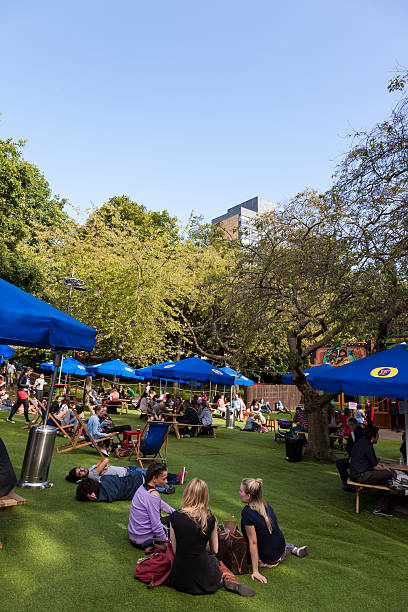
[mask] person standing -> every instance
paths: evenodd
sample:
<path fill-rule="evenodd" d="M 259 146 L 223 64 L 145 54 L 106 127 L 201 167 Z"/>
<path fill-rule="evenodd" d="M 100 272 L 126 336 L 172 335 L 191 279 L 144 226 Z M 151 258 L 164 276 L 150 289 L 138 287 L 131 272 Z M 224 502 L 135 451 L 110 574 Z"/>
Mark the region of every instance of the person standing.
<path fill-rule="evenodd" d="M 390 400 L 389 408 L 389 412 L 391 417 L 391 427 L 394 432 L 395 429 L 398 433 L 400 431 L 399 426 L 398 418 L 399 412 L 399 403 L 397 399 L 394 398 Z"/>
<path fill-rule="evenodd" d="M 25 423 L 28 424 L 30 423 L 28 414 L 29 406 L 29 402 L 28 398 L 31 385 L 30 375 L 33 371 L 31 367 L 25 367 L 21 375 L 18 380 L 17 400 L 13 407 L 7 420 L 7 421 L 11 423 L 15 423 L 13 417 L 16 413 L 19 407 L 22 405 L 24 409 Z"/>
<path fill-rule="evenodd" d="M 16 371 L 16 369 L 14 363 L 11 361 L 9 361 L 7 365 L 7 371 L 8 383 L 9 385 L 13 385 L 14 383 L 14 379 Z"/>
<path fill-rule="evenodd" d="M 36 399 L 41 402 L 43 401 L 44 387 L 45 383 L 45 379 L 44 374 L 40 374 L 36 380 L 35 381 L 33 387 L 35 389 L 36 395 Z"/>

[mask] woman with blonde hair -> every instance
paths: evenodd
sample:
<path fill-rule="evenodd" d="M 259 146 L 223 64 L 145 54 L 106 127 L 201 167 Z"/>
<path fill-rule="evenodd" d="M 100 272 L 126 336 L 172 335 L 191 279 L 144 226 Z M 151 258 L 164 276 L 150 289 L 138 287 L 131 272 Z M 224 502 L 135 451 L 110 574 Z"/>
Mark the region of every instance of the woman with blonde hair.
<path fill-rule="evenodd" d="M 275 568 L 287 556 L 293 554 L 301 558 L 308 554 L 308 546 L 296 547 L 286 541 L 279 527 L 275 513 L 271 506 L 264 501 L 262 491 L 262 478 L 246 478 L 241 481 L 240 492 L 241 502 L 245 504 L 241 514 L 241 530 L 248 542 L 252 565 L 252 579 L 258 580 L 263 583 L 267 583 L 267 579 L 259 572 L 259 568 Z"/>
<path fill-rule="evenodd" d="M 180 591 L 195 595 L 214 593 L 221 587 L 244 596 L 253 596 L 255 592 L 247 585 L 238 583 L 233 574 L 225 566 L 214 557 L 210 557 L 206 547 L 208 542 L 210 553 L 218 554 L 218 540 L 216 519 L 208 507 L 209 495 L 207 484 L 198 478 L 193 478 L 184 489 L 181 508 L 172 514 L 170 518 L 170 539 L 175 556 L 173 566 L 166 584 L 175 588 Z"/>

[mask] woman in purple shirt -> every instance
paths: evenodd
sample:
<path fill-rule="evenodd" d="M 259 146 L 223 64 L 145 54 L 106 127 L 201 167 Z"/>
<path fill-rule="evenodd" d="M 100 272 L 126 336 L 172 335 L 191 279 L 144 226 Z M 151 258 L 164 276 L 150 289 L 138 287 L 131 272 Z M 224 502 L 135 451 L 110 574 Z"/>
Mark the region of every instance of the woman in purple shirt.
<path fill-rule="evenodd" d="M 167 537 L 160 519 L 162 511 L 170 515 L 176 510 L 161 500 L 157 487 L 163 488 L 167 481 L 167 468 L 165 464 L 153 462 L 149 466 L 146 472 L 145 482 L 136 492 L 132 500 L 130 510 L 128 528 L 128 532 L 130 541 L 139 548 L 143 548 L 154 539 L 162 540 L 166 540 Z"/>

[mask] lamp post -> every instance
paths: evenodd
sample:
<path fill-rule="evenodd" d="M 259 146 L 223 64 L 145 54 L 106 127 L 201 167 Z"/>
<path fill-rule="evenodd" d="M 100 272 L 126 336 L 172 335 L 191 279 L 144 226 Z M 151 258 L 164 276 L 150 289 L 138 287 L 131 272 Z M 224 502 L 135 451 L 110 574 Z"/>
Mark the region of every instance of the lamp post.
<path fill-rule="evenodd" d="M 47 425 L 52 399 L 59 368 L 60 370 L 62 359 L 62 352 L 56 351 L 53 358 L 54 370 L 52 376 L 47 404 L 45 414 L 43 418 L 43 424 L 37 427 L 31 427 L 25 453 L 20 480 L 16 485 L 26 488 L 41 490 L 54 486 L 48 480 L 48 474 L 56 438 L 57 428 Z M 79 279 L 74 278 L 74 266 L 71 277 L 62 277 L 56 281 L 63 286 L 70 286 L 66 310 L 68 315 L 70 314 L 72 298 L 72 288 L 86 292 L 85 282 Z"/>

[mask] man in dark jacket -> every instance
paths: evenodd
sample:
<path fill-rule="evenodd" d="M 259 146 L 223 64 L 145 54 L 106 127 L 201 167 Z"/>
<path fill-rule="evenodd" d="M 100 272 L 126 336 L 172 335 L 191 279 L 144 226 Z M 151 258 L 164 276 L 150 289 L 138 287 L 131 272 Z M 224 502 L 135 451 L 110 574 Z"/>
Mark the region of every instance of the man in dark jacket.
<path fill-rule="evenodd" d="M 397 399 L 393 398 L 394 399 L 390 399 L 389 407 L 389 411 L 391 418 L 391 425 L 393 432 L 395 429 L 398 433 L 400 431 L 399 426 L 398 418 L 399 412 L 399 403 Z"/>
<path fill-rule="evenodd" d="M 353 491 L 353 487 L 347 485 L 347 481 L 349 477 L 348 471 L 350 464 L 350 458 L 353 446 L 354 446 L 355 442 L 363 437 L 363 428 L 359 425 L 358 421 L 354 417 L 350 417 L 347 421 L 348 425 L 351 430 L 346 443 L 346 457 L 336 460 L 336 466 L 340 475 L 340 477 L 343 483 L 343 489 L 346 491 Z"/>
<path fill-rule="evenodd" d="M 131 500 L 137 490 L 143 483 L 144 478 L 142 469 L 138 468 L 126 476 L 122 477 L 115 475 L 111 475 L 101 476 L 100 482 L 91 478 L 87 478 L 80 482 L 76 491 L 76 498 L 80 501 L 84 501 L 111 502 L 121 500 Z"/>
<path fill-rule="evenodd" d="M 375 454 L 373 445 L 378 442 L 379 434 L 379 429 L 373 426 L 365 428 L 363 437 L 355 443 L 351 453 L 350 462 L 350 476 L 351 480 L 364 484 L 377 485 L 384 485 L 392 478 L 392 471 L 383 464 L 379 462 Z M 389 507 L 389 491 L 378 490 L 373 513 L 384 516 L 392 516 Z"/>

